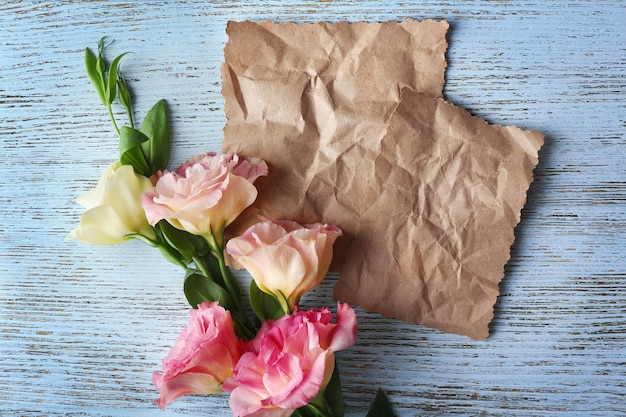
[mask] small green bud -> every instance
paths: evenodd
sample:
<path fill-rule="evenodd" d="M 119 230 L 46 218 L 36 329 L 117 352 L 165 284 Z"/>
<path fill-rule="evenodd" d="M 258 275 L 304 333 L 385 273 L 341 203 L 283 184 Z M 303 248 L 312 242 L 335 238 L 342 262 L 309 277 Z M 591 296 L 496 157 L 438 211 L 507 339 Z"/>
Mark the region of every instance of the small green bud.
<path fill-rule="evenodd" d="M 132 104 L 132 98 L 129 90 L 123 78 L 119 72 L 118 74 L 117 81 L 118 93 L 118 97 L 122 105 L 129 111 L 130 111 Z"/>
<path fill-rule="evenodd" d="M 102 37 L 98 42 L 97 66 L 96 68 L 100 75 L 102 82 L 104 88 L 104 84 L 105 76 L 107 72 L 107 64 L 104 58 L 104 50 L 113 43 L 105 44 L 106 37 Z"/>

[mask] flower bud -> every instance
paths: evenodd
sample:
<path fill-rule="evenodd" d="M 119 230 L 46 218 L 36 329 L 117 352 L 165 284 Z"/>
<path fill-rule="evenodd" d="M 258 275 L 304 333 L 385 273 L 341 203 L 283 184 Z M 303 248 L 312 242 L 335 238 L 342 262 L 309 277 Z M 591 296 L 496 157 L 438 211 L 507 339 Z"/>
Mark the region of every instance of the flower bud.
<path fill-rule="evenodd" d="M 118 97 L 121 103 L 127 110 L 131 109 L 132 102 L 132 98 L 127 86 L 124 80 L 118 72 L 117 82 L 118 92 Z"/>

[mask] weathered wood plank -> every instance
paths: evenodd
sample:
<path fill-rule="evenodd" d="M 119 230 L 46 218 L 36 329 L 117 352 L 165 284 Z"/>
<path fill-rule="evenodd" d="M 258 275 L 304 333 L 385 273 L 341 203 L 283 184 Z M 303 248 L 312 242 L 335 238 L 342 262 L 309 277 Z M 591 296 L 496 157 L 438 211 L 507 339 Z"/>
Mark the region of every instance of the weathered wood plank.
<path fill-rule="evenodd" d="M 106 34 L 117 41 L 111 52 L 135 51 L 123 61 L 123 72 L 138 94 L 138 115 L 142 116 L 157 99 L 166 97 L 172 110 L 175 145 L 172 157 L 174 164 L 195 153 L 219 149 L 224 121 L 219 75 L 227 20 L 262 19 L 303 21 L 386 20 L 445 18 L 450 22 L 446 99 L 493 123 L 512 124 L 544 132 L 547 138 L 503 283 L 490 338 L 483 343 L 359 312 L 360 338 L 356 347 L 339 354 L 350 415 L 362 415 L 378 386 L 387 390 L 400 416 L 437 415 L 551 416 L 556 415 L 623 415 L 626 390 L 626 106 L 625 98 L 626 8 L 621 0 L 581 1 L 388 2 L 283 2 L 266 0 L 261 2 L 79 3 L 14 2 L 0 5 L 0 147 L 4 162 L 0 167 L 0 246 L 0 414 L 10 416 L 121 416 L 230 415 L 224 398 L 184 397 L 162 413 L 156 409 L 150 377 L 187 320 L 180 272 L 138 242 L 100 249 L 62 241 L 81 213 L 71 200 L 96 183 L 102 169 L 117 156 L 117 144 L 106 115 L 83 72 L 83 50 Z M 311 306 L 330 303 L 334 275 L 304 301 Z"/>

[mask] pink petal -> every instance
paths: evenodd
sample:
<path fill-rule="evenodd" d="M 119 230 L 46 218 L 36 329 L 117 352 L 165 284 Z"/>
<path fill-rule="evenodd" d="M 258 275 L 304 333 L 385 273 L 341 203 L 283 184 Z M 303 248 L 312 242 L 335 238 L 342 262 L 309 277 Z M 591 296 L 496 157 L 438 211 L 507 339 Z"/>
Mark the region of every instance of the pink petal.
<path fill-rule="evenodd" d="M 357 320 L 355 311 L 346 303 L 338 303 L 338 309 L 336 319 L 336 323 L 337 325 L 330 347 L 334 352 L 345 349 L 355 344 L 357 333 Z"/>

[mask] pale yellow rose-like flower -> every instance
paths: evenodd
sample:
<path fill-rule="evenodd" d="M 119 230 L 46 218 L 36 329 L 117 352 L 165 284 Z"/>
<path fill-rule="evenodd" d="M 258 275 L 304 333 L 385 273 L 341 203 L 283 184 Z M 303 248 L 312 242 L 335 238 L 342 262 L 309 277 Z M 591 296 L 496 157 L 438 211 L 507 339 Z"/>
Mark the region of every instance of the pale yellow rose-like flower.
<path fill-rule="evenodd" d="M 141 205 L 141 195 L 153 188 L 152 182 L 146 177 L 136 174 L 131 165 L 123 165 L 118 161 L 111 164 L 103 173 L 96 188 L 89 191 L 78 197 L 75 201 L 86 209 L 80 219 L 79 226 L 70 232 L 65 240 L 75 240 L 94 245 L 110 245 L 120 243 L 139 235 L 152 241 L 156 240 L 154 229 L 149 225 L 144 211 Z"/>

